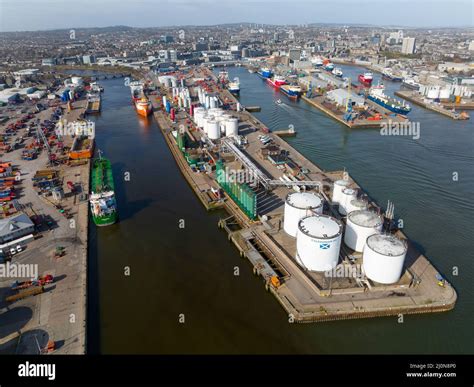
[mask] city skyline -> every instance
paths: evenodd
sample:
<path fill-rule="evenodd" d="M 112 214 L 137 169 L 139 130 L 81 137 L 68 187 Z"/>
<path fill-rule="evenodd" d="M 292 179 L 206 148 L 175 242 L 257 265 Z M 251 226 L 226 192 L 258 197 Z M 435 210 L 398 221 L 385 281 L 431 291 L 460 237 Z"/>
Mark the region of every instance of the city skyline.
<path fill-rule="evenodd" d="M 472 1 L 460 0 L 447 3 L 439 1 L 374 1 L 370 0 L 356 3 L 345 0 L 339 0 L 330 4 L 319 1 L 296 0 L 292 2 L 261 0 L 243 0 L 223 3 L 216 0 L 200 0 L 196 2 L 185 0 L 138 0 L 132 3 L 121 3 L 110 0 L 101 3 L 103 8 L 98 14 L 90 13 L 98 5 L 91 0 L 84 0 L 73 3 L 68 3 L 66 7 L 62 7 L 65 3 L 61 0 L 32 1 L 28 0 L 14 2 L 7 0 L 0 0 L 0 32 L 8 32 L 65 29 L 70 28 L 98 28 L 122 25 L 131 27 L 142 28 L 186 26 L 202 26 L 245 23 L 275 25 L 327 24 L 367 25 L 376 27 L 433 28 L 460 28 L 472 26 L 473 16 Z M 423 14 L 429 4 L 430 13 Z"/>

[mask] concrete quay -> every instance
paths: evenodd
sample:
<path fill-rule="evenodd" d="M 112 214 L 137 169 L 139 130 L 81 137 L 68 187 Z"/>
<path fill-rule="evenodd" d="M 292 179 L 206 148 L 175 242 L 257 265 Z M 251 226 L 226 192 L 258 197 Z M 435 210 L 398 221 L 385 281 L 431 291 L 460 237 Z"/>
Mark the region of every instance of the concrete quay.
<path fill-rule="evenodd" d="M 59 203 L 68 214 L 69 218 L 60 213 L 51 201 L 51 197 L 43 198 L 36 193 L 31 179 L 37 170 L 48 168 L 48 153 L 43 150 L 37 158 L 31 161 L 21 160 L 22 148 L 3 155 L 2 161 L 9 161 L 21 171 L 21 182 L 17 189 L 19 206 L 27 215 L 40 217 L 42 223 L 37 228 L 35 239 L 26 245 L 23 251 L 13 256 L 10 263 L 17 264 L 37 265 L 39 275 L 52 274 L 56 280 L 51 284 L 45 285 L 43 294 L 25 298 L 12 303 L 5 301 L 5 297 L 14 293 L 9 287 L 16 280 L 26 280 L 30 278 L 0 278 L 0 353 L 11 354 L 38 354 L 50 341 L 54 342 L 55 349 L 51 354 L 82 354 L 86 353 L 87 269 L 88 237 L 88 201 L 80 199 L 81 193 L 89 193 L 90 162 L 77 166 L 60 165 L 56 167 L 65 192 L 65 198 Z M 81 100 L 73 103 L 73 109 L 69 112 L 64 105 L 64 118 L 71 122 L 83 117 L 87 101 Z M 49 119 L 53 110 L 51 108 L 36 114 L 35 119 Z M 65 248 L 65 255 L 59 258 L 53 257 L 58 246 Z M 73 182 L 77 190 L 76 194 L 69 193 L 66 183 L 69 181 Z M 72 145 L 72 137 L 64 137 L 64 146 Z"/>

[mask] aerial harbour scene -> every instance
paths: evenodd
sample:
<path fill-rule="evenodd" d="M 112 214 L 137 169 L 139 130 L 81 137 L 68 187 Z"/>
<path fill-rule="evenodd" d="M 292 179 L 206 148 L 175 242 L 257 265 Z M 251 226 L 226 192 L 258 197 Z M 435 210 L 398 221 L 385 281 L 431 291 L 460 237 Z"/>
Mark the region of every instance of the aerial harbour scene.
<path fill-rule="evenodd" d="M 296 0 L 311 11 L 292 16 L 287 5 L 274 5 L 282 15 L 271 11 L 266 21 L 239 8 L 260 12 L 272 3 L 243 1 L 219 6 L 215 1 L 145 3 L 161 18 L 120 16 L 128 6 L 120 5 L 105 18 L 88 18 L 86 2 L 57 8 L 52 1 L 43 4 L 57 19 L 50 25 L 37 4 L 28 0 L 33 18 L 2 17 L 0 25 L 0 353 L 6 355 L 159 354 L 313 354 L 395 354 L 472 355 L 473 289 L 474 146 L 474 28 L 467 15 L 443 16 L 448 2 L 436 2 L 432 16 L 419 21 L 402 13 L 377 21 L 362 15 L 345 17 L 319 2 L 317 6 Z M 1 12 L 13 15 L 20 7 L 0 1 Z M 472 3 L 459 1 L 455 7 L 472 7 Z M 373 3 L 373 11 L 384 9 L 382 3 Z M 424 1 L 414 1 L 414 8 L 423 8 Z M 212 19 L 213 11 L 226 16 Z"/>

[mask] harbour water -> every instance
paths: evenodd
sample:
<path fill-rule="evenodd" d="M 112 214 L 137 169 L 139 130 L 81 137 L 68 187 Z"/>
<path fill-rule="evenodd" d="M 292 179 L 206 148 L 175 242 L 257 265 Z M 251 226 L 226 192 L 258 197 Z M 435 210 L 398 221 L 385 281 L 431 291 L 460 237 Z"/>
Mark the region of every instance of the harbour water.
<path fill-rule="evenodd" d="M 106 228 L 91 227 L 89 253 L 89 316 L 88 339 L 90 352 L 119 353 L 441 353 L 474 352 L 473 344 L 468 344 L 473 312 L 472 261 L 473 253 L 470 248 L 473 231 L 474 206 L 468 199 L 474 190 L 473 163 L 473 121 L 454 121 L 414 106 L 409 118 L 420 123 L 420 138 L 381 135 L 377 129 L 347 129 L 304 102 L 294 103 L 243 68 L 230 68 L 230 77 L 239 76 L 241 84 L 241 102 L 245 105 L 260 105 L 263 111 L 255 115 L 273 130 L 295 127 L 298 136 L 287 140 L 298 150 L 326 170 L 345 168 L 378 203 L 394 202 L 397 216 L 403 219 L 406 232 L 457 289 L 459 297 L 455 311 L 439 314 L 406 316 L 401 324 L 396 317 L 312 324 L 290 324 L 283 310 L 254 275 L 248 263 L 241 259 L 224 232 L 218 231 L 217 222 L 225 213 L 207 213 L 181 175 L 153 119 L 146 120 L 137 116 L 130 102 L 129 90 L 120 79 L 101 81 L 105 88 L 101 115 L 97 119 L 96 144 L 112 162 L 116 185 L 120 223 Z M 361 69 L 341 65 L 345 74 L 356 80 Z M 399 85 L 386 81 L 387 93 L 393 92 Z M 458 268 L 458 276 L 452 275 L 454 266 Z M 457 181 L 452 180 L 456 171 L 459 177 Z M 280 98 L 285 104 L 274 104 Z M 234 275 L 238 266 L 239 276 Z"/>

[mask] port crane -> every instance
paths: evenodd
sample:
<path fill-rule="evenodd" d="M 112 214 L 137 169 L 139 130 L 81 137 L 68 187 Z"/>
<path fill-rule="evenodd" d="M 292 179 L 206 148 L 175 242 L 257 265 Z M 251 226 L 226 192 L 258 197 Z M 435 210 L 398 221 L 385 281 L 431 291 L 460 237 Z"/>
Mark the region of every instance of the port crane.
<path fill-rule="evenodd" d="M 51 166 L 52 162 L 52 150 L 42 129 L 40 125 L 38 125 L 36 129 L 37 139 L 37 140 L 40 145 L 42 141 L 44 148 L 46 148 L 48 155 L 48 160 Z"/>

